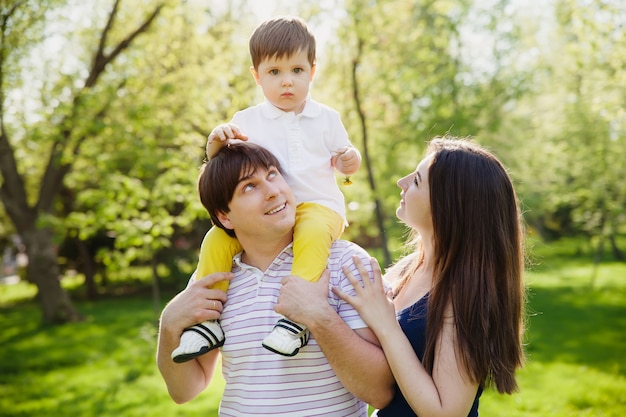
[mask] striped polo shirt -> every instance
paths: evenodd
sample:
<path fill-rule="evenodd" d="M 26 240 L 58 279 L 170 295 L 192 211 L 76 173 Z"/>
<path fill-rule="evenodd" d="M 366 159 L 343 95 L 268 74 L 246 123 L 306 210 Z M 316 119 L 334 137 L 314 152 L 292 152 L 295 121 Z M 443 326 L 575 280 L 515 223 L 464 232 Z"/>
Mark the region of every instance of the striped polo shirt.
<path fill-rule="evenodd" d="M 367 405 L 356 398 L 343 387 L 312 335 L 306 347 L 293 357 L 281 356 L 262 347 L 261 343 L 280 317 L 273 309 L 278 297 L 282 278 L 290 274 L 293 257 L 292 245 L 288 245 L 276 258 L 266 272 L 242 263 L 240 254 L 234 258 L 232 271 L 234 275 L 227 292 L 228 298 L 221 316 L 221 324 L 226 336 L 225 344 L 221 349 L 223 375 L 226 385 L 219 411 L 219 416 L 362 416 L 367 417 Z M 354 295 L 354 290 L 341 270 L 341 265 L 349 265 L 354 274 L 359 276 L 351 258 L 356 253 L 369 270 L 369 255 L 357 245 L 339 239 L 332 246 L 328 264 L 331 286 L 336 286 L 346 293 Z M 365 324 L 353 308 L 332 293 L 329 288 L 328 301 L 351 329 L 365 328 Z"/>

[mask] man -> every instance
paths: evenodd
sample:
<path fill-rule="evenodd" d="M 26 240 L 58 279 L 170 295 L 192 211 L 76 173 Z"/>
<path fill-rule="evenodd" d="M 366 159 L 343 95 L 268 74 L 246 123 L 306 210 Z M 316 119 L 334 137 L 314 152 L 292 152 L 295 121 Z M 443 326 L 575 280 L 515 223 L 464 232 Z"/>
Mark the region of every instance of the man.
<path fill-rule="evenodd" d="M 281 174 L 279 162 L 270 152 L 259 146 L 242 142 L 223 147 L 203 168 L 198 183 L 201 201 L 208 211 L 214 224 L 237 237 L 244 250 L 233 259 L 232 272 L 212 274 L 199 280 L 194 280 L 166 306 L 161 317 L 157 357 L 158 366 L 172 398 L 178 403 L 190 401 L 207 387 L 216 369 L 219 350 L 213 350 L 188 362 L 174 363 L 170 356 L 179 343 L 182 331 L 193 324 L 219 318 L 226 337 L 222 348 L 222 370 L 226 385 L 220 406 L 220 416 L 367 416 L 367 402 L 376 407 L 385 406 L 393 396 L 393 379 L 377 340 L 353 308 L 329 291 L 329 284 L 353 294 L 352 287 L 340 268 L 345 265 L 357 274 L 352 258 L 355 254 L 369 265 L 366 251 L 349 242 L 337 240 L 331 249 L 327 271 L 317 284 L 289 277 L 293 257 L 292 243 L 296 204 L 294 196 Z M 308 286 L 309 300 L 316 300 L 315 316 L 306 319 L 312 337 L 295 357 L 277 355 L 262 347 L 262 341 L 280 316 L 274 309 L 283 283 Z M 228 292 L 208 288 L 225 278 L 230 281 Z M 281 299 L 281 304 L 287 307 L 295 300 Z M 321 304 L 325 294 L 327 302 Z M 298 300 L 303 305 L 308 300 Z"/>

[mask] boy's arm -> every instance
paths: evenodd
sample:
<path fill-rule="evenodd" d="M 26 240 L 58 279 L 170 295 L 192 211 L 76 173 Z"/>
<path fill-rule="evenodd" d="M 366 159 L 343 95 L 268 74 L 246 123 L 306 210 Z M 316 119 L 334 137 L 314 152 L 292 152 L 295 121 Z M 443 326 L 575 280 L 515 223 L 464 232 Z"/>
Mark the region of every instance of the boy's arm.
<path fill-rule="evenodd" d="M 207 158 L 210 159 L 224 146 L 228 144 L 229 140 L 236 139 L 247 141 L 248 139 L 247 135 L 241 132 L 240 128 L 236 125 L 232 123 L 226 123 L 220 125 L 213 129 L 207 139 L 206 152 Z"/>
<path fill-rule="evenodd" d="M 345 175 L 351 175 L 357 172 L 360 166 L 361 162 L 361 155 L 359 151 L 354 146 L 351 146 L 335 151 L 335 155 L 331 158 L 331 164 L 341 173 Z"/>

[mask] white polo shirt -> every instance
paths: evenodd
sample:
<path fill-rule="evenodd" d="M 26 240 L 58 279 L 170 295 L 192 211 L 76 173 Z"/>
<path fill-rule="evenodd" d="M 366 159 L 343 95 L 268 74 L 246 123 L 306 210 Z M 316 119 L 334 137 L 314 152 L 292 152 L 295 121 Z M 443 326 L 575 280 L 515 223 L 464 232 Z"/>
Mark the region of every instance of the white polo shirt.
<path fill-rule="evenodd" d="M 279 160 L 288 183 L 294 192 L 297 202 L 313 202 L 321 204 L 337 212 L 345 219 L 345 199 L 338 187 L 334 169 L 330 161 L 334 152 L 351 145 L 346 130 L 342 123 L 338 112 L 327 106 L 314 101 L 309 97 L 302 112 L 297 115 L 293 112 L 284 112 L 267 101 L 236 113 L 231 122 L 237 125 L 248 137 L 250 142 L 260 145 L 271 151 Z"/>
<path fill-rule="evenodd" d="M 281 286 L 281 279 L 290 274 L 293 257 L 292 245 L 288 245 L 276 258 L 266 272 L 242 263 L 240 255 L 235 256 L 232 272 L 236 275 L 230 282 L 227 294 L 228 298 L 221 316 L 221 325 L 225 333 L 225 344 L 221 349 L 223 374 L 226 384 L 219 410 L 219 416 L 307 416 L 350 416 L 367 417 L 367 405 L 355 397 L 345 389 L 332 369 L 314 337 L 293 357 L 281 356 L 262 347 L 261 343 L 281 316 L 273 311 Z M 330 284 L 353 296 L 354 289 L 341 270 L 341 265 L 347 265 L 357 277 L 358 273 L 351 256 L 357 254 L 369 270 L 369 257 L 363 249 L 353 243 L 338 239 L 333 244 L 327 268 L 331 271 Z M 336 296 L 329 288 L 328 301 L 350 328 L 355 329 L 367 327 L 353 307 Z"/>

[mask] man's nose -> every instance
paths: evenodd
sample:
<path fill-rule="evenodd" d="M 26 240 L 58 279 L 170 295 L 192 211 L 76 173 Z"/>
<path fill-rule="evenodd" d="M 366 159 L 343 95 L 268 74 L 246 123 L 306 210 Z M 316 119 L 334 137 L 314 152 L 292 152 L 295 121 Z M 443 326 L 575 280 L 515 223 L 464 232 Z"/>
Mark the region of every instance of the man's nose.
<path fill-rule="evenodd" d="M 265 194 L 267 199 L 275 198 L 279 193 L 280 191 L 278 185 L 272 182 L 267 181 L 265 185 Z"/>

